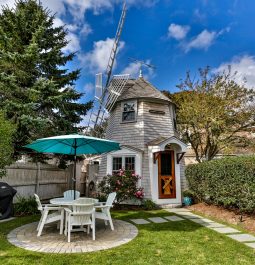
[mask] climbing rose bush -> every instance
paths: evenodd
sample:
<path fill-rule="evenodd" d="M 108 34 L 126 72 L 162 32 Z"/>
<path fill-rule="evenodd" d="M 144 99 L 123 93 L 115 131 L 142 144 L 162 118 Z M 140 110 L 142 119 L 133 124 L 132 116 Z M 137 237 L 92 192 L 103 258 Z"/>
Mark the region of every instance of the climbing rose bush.
<path fill-rule="evenodd" d="M 101 182 L 99 183 L 98 187 L 101 193 L 108 194 L 112 192 L 116 192 L 117 194 L 116 199 L 116 203 L 118 204 L 123 201 L 133 199 L 137 199 L 142 200 L 144 196 L 144 190 L 142 187 L 138 187 L 138 181 L 142 178 L 133 172 L 128 170 L 119 170 L 119 171 L 111 175 L 109 175 L 105 176 Z"/>

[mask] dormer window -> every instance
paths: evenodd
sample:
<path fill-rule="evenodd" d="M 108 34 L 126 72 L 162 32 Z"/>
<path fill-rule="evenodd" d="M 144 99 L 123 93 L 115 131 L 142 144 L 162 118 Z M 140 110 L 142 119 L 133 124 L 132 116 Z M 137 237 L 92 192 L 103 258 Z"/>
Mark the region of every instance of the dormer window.
<path fill-rule="evenodd" d="M 126 101 L 122 103 L 122 122 L 131 122 L 136 121 L 137 104 L 138 103 L 134 100 L 132 101 Z"/>

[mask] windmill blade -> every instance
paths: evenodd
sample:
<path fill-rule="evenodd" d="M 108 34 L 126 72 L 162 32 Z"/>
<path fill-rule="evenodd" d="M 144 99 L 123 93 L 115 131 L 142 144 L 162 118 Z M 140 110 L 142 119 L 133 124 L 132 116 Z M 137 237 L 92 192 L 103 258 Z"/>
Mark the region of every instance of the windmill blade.
<path fill-rule="evenodd" d="M 108 105 L 112 107 L 113 106 L 125 85 L 130 75 L 125 75 L 118 78 L 114 77 L 112 81 L 118 83 L 114 89 L 109 89 L 111 79 L 112 71 L 118 48 L 123 27 L 125 21 L 126 13 L 126 1 L 124 1 L 121 16 L 118 25 L 113 45 L 109 58 L 106 70 L 106 82 L 104 86 L 103 85 L 102 74 L 96 74 L 96 82 L 95 99 L 93 103 L 93 108 L 90 114 L 88 125 L 86 131 L 87 134 L 97 126 L 102 124 L 105 118 L 105 114 L 108 112 L 106 106 Z"/>
<path fill-rule="evenodd" d="M 109 84 L 111 77 L 113 67 L 116 56 L 120 38 L 125 20 L 126 14 L 126 1 L 124 1 L 121 15 L 117 29 L 114 42 L 110 55 L 108 62 L 106 71 L 107 77 L 105 87 L 106 89 Z"/>
<path fill-rule="evenodd" d="M 129 74 L 124 74 L 120 75 L 114 75 L 113 78 L 110 83 L 108 89 L 108 95 L 107 100 L 105 105 L 108 112 L 110 112 L 112 109 L 119 96 L 120 96 L 126 84 L 129 79 Z"/>

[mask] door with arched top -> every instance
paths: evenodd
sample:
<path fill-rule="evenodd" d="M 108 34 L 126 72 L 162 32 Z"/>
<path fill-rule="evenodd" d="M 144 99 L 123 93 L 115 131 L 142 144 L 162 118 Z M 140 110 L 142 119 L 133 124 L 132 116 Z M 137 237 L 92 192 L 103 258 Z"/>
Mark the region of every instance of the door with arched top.
<path fill-rule="evenodd" d="M 159 194 L 159 198 L 162 199 L 172 198 L 176 198 L 176 192 L 175 171 L 174 151 L 163 151 L 158 154 L 158 178 Z"/>

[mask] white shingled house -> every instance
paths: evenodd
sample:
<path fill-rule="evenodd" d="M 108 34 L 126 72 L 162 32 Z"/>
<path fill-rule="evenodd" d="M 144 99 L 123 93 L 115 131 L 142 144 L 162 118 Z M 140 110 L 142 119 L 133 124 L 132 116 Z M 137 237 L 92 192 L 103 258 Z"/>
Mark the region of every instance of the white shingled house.
<path fill-rule="evenodd" d="M 98 181 L 104 176 L 122 168 L 133 170 L 142 177 L 140 185 L 144 188 L 145 197 L 160 205 L 166 204 L 176 206 L 182 204 L 181 193 L 186 185 L 184 170 L 183 156 L 187 147 L 179 138 L 176 129 L 175 106 L 171 101 L 152 85 L 141 77 L 135 80 L 130 78 L 125 86 L 121 94 L 115 103 L 110 113 L 105 138 L 119 142 L 121 145 L 121 150 L 109 153 L 102 156 L 99 168 Z"/>

